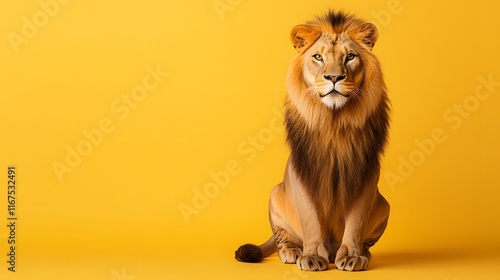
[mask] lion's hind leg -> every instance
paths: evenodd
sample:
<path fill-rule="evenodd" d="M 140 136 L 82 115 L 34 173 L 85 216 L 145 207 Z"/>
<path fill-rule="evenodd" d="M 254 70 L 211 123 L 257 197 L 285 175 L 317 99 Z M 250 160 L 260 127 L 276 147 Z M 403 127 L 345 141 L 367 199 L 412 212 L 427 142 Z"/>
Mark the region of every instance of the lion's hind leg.
<path fill-rule="evenodd" d="M 287 232 L 283 228 L 279 228 L 274 232 L 277 245 L 279 258 L 284 263 L 288 264 L 292 264 L 296 263 L 297 259 L 302 256 L 302 250 L 300 246 L 293 242 Z"/>
<path fill-rule="evenodd" d="M 294 206 L 289 204 L 292 198 L 287 197 L 284 184 L 282 183 L 276 186 L 271 193 L 269 212 L 271 225 L 276 243 L 280 260 L 284 263 L 291 264 L 296 263 L 297 259 L 302 256 L 302 244 L 297 233 L 300 229 L 298 227 L 298 223 L 293 221 L 297 220 L 297 218 L 290 214 L 296 212 L 289 209 Z"/>

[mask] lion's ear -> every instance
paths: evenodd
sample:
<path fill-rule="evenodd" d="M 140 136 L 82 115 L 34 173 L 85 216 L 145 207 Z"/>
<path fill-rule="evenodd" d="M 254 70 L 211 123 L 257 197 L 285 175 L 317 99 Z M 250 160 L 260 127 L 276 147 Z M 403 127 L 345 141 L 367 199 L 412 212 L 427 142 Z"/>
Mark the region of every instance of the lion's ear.
<path fill-rule="evenodd" d="M 310 47 L 320 36 L 321 32 L 308 25 L 303 24 L 293 27 L 290 35 L 290 39 L 294 47 L 298 53 L 302 53 Z"/>
<path fill-rule="evenodd" d="M 356 34 L 355 36 L 358 41 L 369 48 L 371 50 L 372 50 L 377 40 L 378 40 L 379 34 L 377 27 L 374 24 L 370 23 L 364 23 L 356 30 Z"/>

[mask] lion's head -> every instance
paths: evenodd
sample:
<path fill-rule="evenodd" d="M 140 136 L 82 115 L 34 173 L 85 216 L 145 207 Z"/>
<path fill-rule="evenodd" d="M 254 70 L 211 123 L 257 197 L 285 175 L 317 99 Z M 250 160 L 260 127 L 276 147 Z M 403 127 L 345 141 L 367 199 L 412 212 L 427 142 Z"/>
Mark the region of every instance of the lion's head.
<path fill-rule="evenodd" d="M 356 126 L 362 126 L 366 118 L 378 105 L 385 92 L 385 88 L 379 63 L 372 51 L 378 37 L 377 28 L 372 24 L 342 13 L 329 12 L 328 14 L 315 20 L 294 27 L 291 32 L 291 40 L 298 54 L 291 64 L 287 82 L 288 92 L 288 99 L 305 119 L 309 122 L 315 122 L 329 111 L 335 115 L 341 116 L 343 125 L 349 123 Z"/>

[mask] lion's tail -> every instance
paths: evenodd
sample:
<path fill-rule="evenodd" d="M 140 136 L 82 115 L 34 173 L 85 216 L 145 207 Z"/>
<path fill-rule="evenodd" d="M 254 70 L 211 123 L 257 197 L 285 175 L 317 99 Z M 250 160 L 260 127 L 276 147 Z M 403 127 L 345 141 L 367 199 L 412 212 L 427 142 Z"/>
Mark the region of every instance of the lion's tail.
<path fill-rule="evenodd" d="M 247 262 L 254 263 L 262 261 L 266 257 L 276 252 L 277 248 L 274 236 L 271 236 L 268 241 L 263 244 L 259 246 L 251 244 L 247 244 L 240 246 L 236 252 L 235 251 L 235 256 L 236 260 L 243 262 Z"/>

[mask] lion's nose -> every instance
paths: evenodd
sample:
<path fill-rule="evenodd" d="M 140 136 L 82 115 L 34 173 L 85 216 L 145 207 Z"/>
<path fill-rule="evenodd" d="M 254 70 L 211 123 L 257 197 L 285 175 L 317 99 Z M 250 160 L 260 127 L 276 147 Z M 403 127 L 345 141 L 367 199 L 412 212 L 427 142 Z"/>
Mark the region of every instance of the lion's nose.
<path fill-rule="evenodd" d="M 345 79 L 346 76 L 344 75 L 324 75 L 324 79 L 331 81 L 334 83 L 338 83 L 337 82 L 342 80 Z"/>

